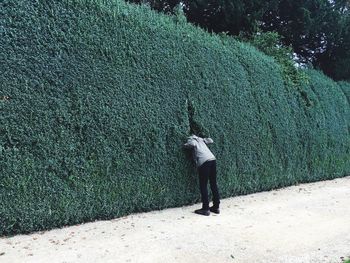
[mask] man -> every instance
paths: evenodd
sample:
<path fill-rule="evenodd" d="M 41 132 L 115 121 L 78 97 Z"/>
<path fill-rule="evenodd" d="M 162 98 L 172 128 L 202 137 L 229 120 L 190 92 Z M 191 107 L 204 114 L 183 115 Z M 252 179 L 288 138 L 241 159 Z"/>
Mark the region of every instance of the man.
<path fill-rule="evenodd" d="M 196 213 L 201 215 L 210 216 L 210 211 L 219 215 L 220 211 L 219 209 L 220 199 L 217 185 L 216 172 L 216 158 L 206 145 L 214 142 L 211 138 L 203 138 L 193 135 L 188 137 L 187 141 L 183 146 L 187 148 L 193 149 L 193 152 L 196 165 L 198 169 L 201 196 L 202 204 L 202 208 L 194 211 Z M 207 188 L 208 181 L 209 179 L 210 187 L 212 192 L 213 198 L 213 206 L 209 207 L 208 189 Z"/>

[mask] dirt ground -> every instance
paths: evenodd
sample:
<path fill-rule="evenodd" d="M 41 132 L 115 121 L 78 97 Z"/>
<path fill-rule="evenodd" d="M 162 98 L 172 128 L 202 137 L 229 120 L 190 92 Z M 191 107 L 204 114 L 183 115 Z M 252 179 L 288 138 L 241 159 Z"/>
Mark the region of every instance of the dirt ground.
<path fill-rule="evenodd" d="M 105 263 L 134 262 L 170 263 L 175 262 L 216 262 L 220 263 L 251 262 L 318 262 L 340 262 L 350 256 L 350 176 L 345 178 L 295 186 L 273 191 L 259 193 L 222 200 L 221 215 L 212 214 L 208 217 L 196 215 L 192 212 L 200 205 L 190 206 L 146 213 L 136 214 L 108 221 L 102 221 L 43 232 L 0 239 L 0 263 L 22 263 L 27 262 L 44 263 L 73 263 L 101 262 Z"/>

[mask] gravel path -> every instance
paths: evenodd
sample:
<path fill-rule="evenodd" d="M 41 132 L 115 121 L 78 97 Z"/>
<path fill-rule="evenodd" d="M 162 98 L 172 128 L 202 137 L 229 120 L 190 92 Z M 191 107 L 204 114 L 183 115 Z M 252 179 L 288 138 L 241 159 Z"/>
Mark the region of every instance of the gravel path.
<path fill-rule="evenodd" d="M 43 232 L 0 239 L 0 263 L 44 262 L 56 263 L 90 263 L 101 262 L 106 263 L 133 262 L 170 263 L 175 262 L 204 263 L 264 262 L 268 263 L 275 262 L 325 262 L 330 263 L 342 262 L 343 258 L 350 257 L 350 177 L 328 181 L 299 185 L 277 190 L 230 198 L 222 200 L 222 211 L 221 215 L 201 216 L 192 213 L 199 205 L 185 207 L 132 215 L 108 221 L 102 221 Z"/>

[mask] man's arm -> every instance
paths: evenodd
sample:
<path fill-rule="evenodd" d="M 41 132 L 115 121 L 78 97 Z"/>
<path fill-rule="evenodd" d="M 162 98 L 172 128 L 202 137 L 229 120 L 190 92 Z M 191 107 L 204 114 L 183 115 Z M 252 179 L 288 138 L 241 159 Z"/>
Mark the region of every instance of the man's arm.
<path fill-rule="evenodd" d="M 206 145 L 207 144 L 212 144 L 214 142 L 213 139 L 209 138 L 205 138 L 203 139 Z"/>
<path fill-rule="evenodd" d="M 186 142 L 183 146 L 186 148 L 191 148 L 195 147 L 195 143 L 194 140 L 188 140 L 187 143 Z"/>

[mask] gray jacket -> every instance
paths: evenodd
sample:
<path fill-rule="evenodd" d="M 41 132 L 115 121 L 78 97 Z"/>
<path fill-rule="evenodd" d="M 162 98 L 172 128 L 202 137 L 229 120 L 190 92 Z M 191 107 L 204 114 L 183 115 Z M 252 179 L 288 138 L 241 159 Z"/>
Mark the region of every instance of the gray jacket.
<path fill-rule="evenodd" d="M 193 136 L 188 137 L 187 141 L 184 145 L 184 147 L 189 148 L 193 148 L 194 152 L 194 157 L 196 164 L 197 167 L 201 166 L 201 165 L 207 161 L 216 160 L 215 156 L 213 154 L 206 145 L 214 142 L 211 138 L 202 138 L 195 135 L 191 135 Z"/>

